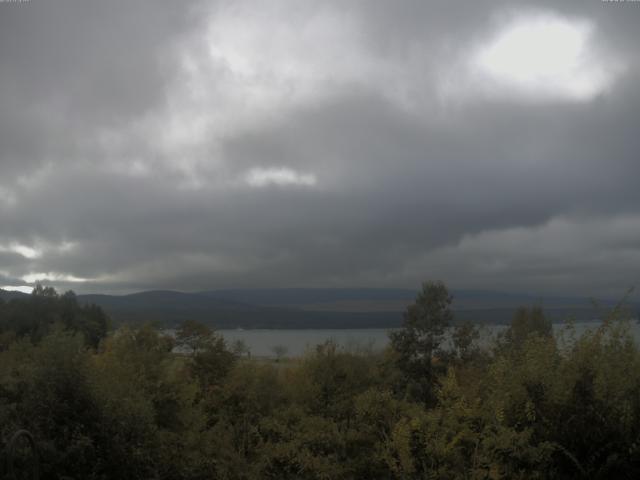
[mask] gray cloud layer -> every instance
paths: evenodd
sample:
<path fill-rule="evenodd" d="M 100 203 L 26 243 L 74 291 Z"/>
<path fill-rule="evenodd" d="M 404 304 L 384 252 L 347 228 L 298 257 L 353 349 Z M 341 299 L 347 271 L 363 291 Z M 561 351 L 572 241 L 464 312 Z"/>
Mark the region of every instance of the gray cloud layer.
<path fill-rule="evenodd" d="M 637 124 L 640 113 L 638 34 L 640 4 L 596 2 L 346 2 L 152 2 L 144 0 L 109 2 L 34 1 L 0 5 L 0 285 L 25 285 L 40 279 L 81 291 L 127 291 L 148 288 L 200 289 L 239 286 L 416 286 L 425 278 L 441 278 L 457 287 L 590 294 L 617 294 L 636 281 L 640 258 L 640 203 Z M 513 25 L 534 25 L 537 20 L 585 41 L 574 69 L 540 78 L 547 83 L 530 85 L 531 76 L 492 78 L 473 60 Z M 559 37 L 556 50 L 562 52 L 572 37 Z M 522 62 L 518 54 L 507 61 L 507 70 Z"/>

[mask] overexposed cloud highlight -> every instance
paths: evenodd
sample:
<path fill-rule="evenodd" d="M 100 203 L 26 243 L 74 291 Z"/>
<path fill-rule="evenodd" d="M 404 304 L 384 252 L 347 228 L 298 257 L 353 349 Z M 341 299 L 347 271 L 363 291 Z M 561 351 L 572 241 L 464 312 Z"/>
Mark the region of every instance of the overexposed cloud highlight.
<path fill-rule="evenodd" d="M 624 65 L 610 52 L 603 51 L 597 40 L 598 27 L 594 21 L 584 18 L 568 18 L 550 10 L 520 11 L 516 13 L 509 9 L 498 14 L 493 30 L 478 44 L 469 47 L 461 64 L 445 75 L 441 86 L 446 98 L 467 98 L 482 97 L 532 101 L 561 101 L 586 102 L 608 91 L 616 79 L 624 70 Z"/>
<path fill-rule="evenodd" d="M 0 253 L 13 253 L 18 254 L 27 259 L 36 259 L 42 257 L 42 251 L 39 249 L 33 248 L 26 245 L 16 243 L 12 243 L 8 245 L 0 245 Z"/>
<path fill-rule="evenodd" d="M 63 273 L 55 272 L 37 272 L 35 273 L 30 273 L 21 277 L 22 280 L 27 283 L 46 282 L 58 282 L 81 283 L 87 282 L 91 280 L 91 279 L 79 277 L 72 275 Z"/>
<path fill-rule="evenodd" d="M 474 60 L 475 66 L 490 79 L 503 86 L 512 88 L 526 94 L 563 97 L 579 100 L 587 100 L 604 90 L 610 81 L 610 74 L 598 59 L 591 57 L 592 46 L 590 42 L 592 38 L 595 26 L 586 20 L 572 21 L 548 13 L 529 18 L 518 18 L 503 29 L 476 53 Z"/>
<path fill-rule="evenodd" d="M 1 286 L 0 288 L 1 290 L 19 292 L 29 294 L 33 293 L 32 292 L 34 287 L 32 286 L 22 285 L 14 286 L 11 285 L 7 286 Z"/>
<path fill-rule="evenodd" d="M 282 167 L 278 168 L 254 168 L 248 171 L 244 178 L 247 185 L 258 188 L 272 186 L 293 186 L 312 187 L 316 185 L 317 181 L 315 175 L 308 173 L 304 173 L 298 172 L 290 168 Z"/>

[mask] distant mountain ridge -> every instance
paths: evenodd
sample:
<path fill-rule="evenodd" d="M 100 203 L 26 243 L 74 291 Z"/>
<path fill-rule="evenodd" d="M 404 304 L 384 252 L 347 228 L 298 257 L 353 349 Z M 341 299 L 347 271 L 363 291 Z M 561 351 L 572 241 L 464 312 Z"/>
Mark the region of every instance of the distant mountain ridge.
<path fill-rule="evenodd" d="M 407 289 L 385 289 L 363 288 L 269 288 L 267 289 L 229 289 L 198 292 L 199 294 L 214 298 L 227 299 L 232 299 L 239 302 L 266 305 L 299 305 L 350 300 L 406 300 L 413 301 L 418 291 Z"/>
<path fill-rule="evenodd" d="M 0 299 L 5 300 L 3 301 L 8 301 L 12 299 L 24 298 L 28 297 L 29 294 L 17 291 L 11 291 L 0 289 Z"/>
<path fill-rule="evenodd" d="M 168 290 L 153 290 L 124 295 L 89 294 L 77 296 L 80 301 L 99 305 L 118 323 L 140 323 L 150 321 L 173 327 L 186 319 L 198 320 L 219 328 L 389 328 L 401 325 L 403 312 L 415 299 L 418 291 L 407 289 L 362 288 L 267 288 L 263 289 L 225 289 L 191 293 Z M 577 322 L 595 319 L 598 314 L 587 298 L 573 297 L 545 297 L 532 295 L 483 291 L 453 291 L 455 319 L 487 324 L 504 324 L 510 322 L 516 307 L 540 304 L 555 323 L 572 316 Z M 27 294 L 0 290 L 0 297 L 6 301 L 15 298 L 25 298 Z M 616 302 L 606 300 L 599 303 L 604 308 L 611 308 Z M 640 305 L 636 302 L 629 304 L 635 313 Z"/>

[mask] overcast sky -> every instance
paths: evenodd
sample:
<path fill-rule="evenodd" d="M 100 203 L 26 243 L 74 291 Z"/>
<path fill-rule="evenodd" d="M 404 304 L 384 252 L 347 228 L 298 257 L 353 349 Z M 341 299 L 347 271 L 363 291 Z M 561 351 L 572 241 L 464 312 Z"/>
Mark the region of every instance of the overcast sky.
<path fill-rule="evenodd" d="M 441 279 L 454 288 L 588 295 L 620 295 L 640 278 L 640 2 L 482 1 L 293 0 L 247 1 L 5 1 L 0 1 L 0 286 L 24 286 L 39 281 L 79 292 L 126 292 L 154 288 L 193 290 L 233 287 L 322 286 L 417 287 L 425 279 Z"/>

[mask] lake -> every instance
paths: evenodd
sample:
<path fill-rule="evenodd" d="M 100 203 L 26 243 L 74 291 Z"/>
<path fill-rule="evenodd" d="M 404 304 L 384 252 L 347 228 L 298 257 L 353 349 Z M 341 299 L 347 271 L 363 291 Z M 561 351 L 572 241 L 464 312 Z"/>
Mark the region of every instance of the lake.
<path fill-rule="evenodd" d="M 234 329 L 232 330 L 217 330 L 231 346 L 237 340 L 244 341 L 253 356 L 266 357 L 274 357 L 273 346 L 284 346 L 287 352 L 285 356 L 300 356 L 317 345 L 332 340 L 342 347 L 349 349 L 371 348 L 375 350 L 381 350 L 389 344 L 388 332 L 394 329 L 247 329 Z M 499 325 L 481 327 L 481 344 L 487 345 L 507 326 Z M 601 323 L 597 321 L 594 322 L 575 323 L 575 331 L 578 336 L 589 329 L 596 329 Z M 631 326 L 636 342 L 640 342 L 640 325 L 634 321 Z M 565 324 L 553 324 L 554 332 L 559 333 L 563 328 Z"/>

